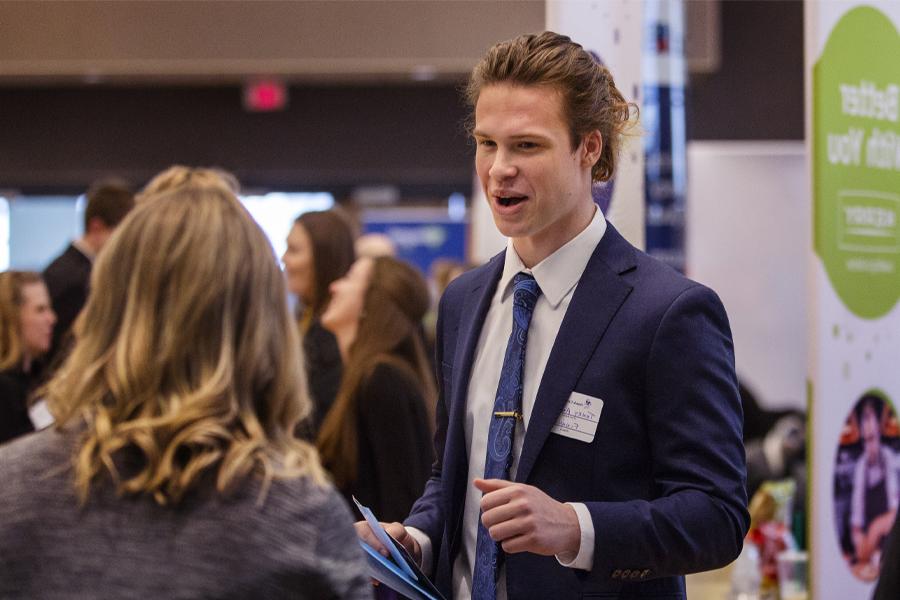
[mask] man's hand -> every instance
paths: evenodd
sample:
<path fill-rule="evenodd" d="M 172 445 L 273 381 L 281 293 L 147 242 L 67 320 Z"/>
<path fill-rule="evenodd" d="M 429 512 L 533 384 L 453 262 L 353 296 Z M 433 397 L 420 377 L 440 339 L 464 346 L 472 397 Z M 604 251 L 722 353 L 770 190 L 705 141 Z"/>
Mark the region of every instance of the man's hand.
<path fill-rule="evenodd" d="M 415 539 L 409 534 L 404 526 L 401 523 L 396 522 L 392 523 L 381 523 L 389 535 L 399 542 L 407 551 L 417 564 L 421 564 L 421 549 Z M 389 556 L 389 551 L 376 537 L 369 524 L 365 521 L 359 521 L 354 524 L 358 537 L 360 538 L 385 557 Z"/>
<path fill-rule="evenodd" d="M 492 539 L 501 543 L 502 549 L 508 553 L 529 552 L 542 555 L 577 554 L 580 546 L 581 534 L 577 514 L 571 506 L 554 500 L 536 487 L 497 479 L 474 479 L 474 486 L 484 493 L 480 505 L 482 512 L 482 520 Z"/>

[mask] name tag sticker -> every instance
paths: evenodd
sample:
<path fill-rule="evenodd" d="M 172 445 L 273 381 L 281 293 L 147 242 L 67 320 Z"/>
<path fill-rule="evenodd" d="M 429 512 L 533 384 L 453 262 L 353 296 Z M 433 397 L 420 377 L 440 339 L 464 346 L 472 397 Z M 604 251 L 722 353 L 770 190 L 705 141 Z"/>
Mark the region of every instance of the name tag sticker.
<path fill-rule="evenodd" d="M 553 428 L 551 432 L 567 437 L 589 443 L 593 441 L 600 416 L 604 403 L 601 399 L 576 392 L 573 392 Z"/>

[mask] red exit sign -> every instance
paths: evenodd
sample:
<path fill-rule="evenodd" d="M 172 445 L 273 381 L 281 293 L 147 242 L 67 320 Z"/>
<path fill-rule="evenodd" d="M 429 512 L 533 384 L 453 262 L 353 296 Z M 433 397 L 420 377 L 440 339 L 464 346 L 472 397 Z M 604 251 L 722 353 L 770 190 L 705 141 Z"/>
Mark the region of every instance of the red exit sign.
<path fill-rule="evenodd" d="M 243 103 L 245 110 L 253 112 L 267 112 L 280 111 L 286 108 L 288 100 L 288 92 L 283 82 L 271 79 L 253 81 L 245 85 L 243 91 Z"/>

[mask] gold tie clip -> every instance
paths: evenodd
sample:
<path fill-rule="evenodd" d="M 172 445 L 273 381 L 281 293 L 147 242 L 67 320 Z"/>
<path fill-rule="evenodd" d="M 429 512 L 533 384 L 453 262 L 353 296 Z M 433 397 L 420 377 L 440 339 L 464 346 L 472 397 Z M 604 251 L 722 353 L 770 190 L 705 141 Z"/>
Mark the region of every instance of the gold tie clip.
<path fill-rule="evenodd" d="M 509 417 L 514 418 L 519 420 L 523 420 L 523 415 L 516 411 L 496 411 L 493 413 L 495 417 Z"/>

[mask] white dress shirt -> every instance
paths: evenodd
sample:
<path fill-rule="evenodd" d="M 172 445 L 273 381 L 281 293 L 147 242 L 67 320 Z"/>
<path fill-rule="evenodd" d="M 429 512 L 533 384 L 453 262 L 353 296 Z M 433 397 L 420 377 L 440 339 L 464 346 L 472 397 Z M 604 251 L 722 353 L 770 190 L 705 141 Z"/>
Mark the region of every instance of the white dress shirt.
<path fill-rule="evenodd" d="M 471 482 L 483 476 L 489 427 L 505 351 L 512 326 L 512 279 L 520 271 L 529 271 L 519 257 L 510 241 L 506 251 L 504 269 L 484 322 L 476 351 L 468 389 L 464 429 L 469 460 L 468 473 L 469 484 L 465 501 L 462 532 L 462 548 L 453 565 L 452 582 L 455 598 L 470 598 L 482 493 Z M 512 464 L 509 479 L 514 479 L 537 392 L 552 348 L 574 292 L 591 256 L 606 231 L 606 221 L 598 207 L 590 224 L 578 235 L 530 270 L 542 292 L 536 303 L 528 332 L 523 378 L 522 421 L 518 421 L 514 437 Z M 556 556 L 562 565 L 590 571 L 593 561 L 594 529 L 588 510 L 582 503 L 571 503 L 577 514 L 581 531 L 581 544 L 576 556 Z M 422 548 L 424 565 L 431 565 L 431 543 L 425 533 L 410 527 L 411 533 Z M 505 566 L 501 570 L 497 599 L 506 599 Z"/>

